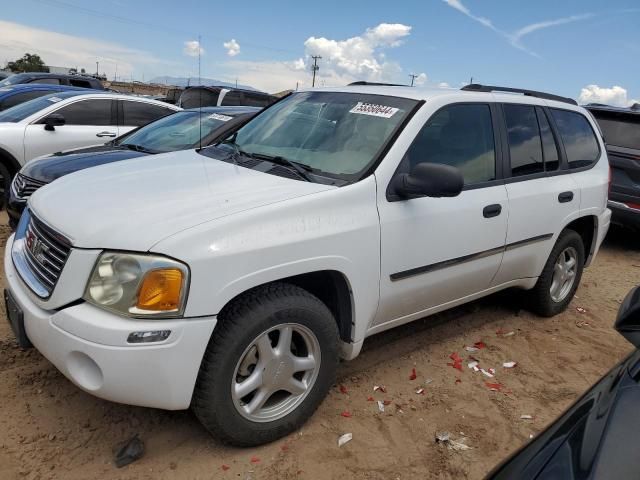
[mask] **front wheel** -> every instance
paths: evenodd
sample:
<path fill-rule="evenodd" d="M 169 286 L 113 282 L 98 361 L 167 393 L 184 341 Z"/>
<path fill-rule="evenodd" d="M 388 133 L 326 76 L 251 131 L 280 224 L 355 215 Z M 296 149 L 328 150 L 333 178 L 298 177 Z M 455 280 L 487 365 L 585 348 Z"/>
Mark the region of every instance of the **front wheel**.
<path fill-rule="evenodd" d="M 338 329 L 334 318 L 324 303 L 303 289 L 287 283 L 276 283 L 255 289 L 239 298 L 223 311 L 205 354 L 193 396 L 192 408 L 201 423 L 213 434 L 225 442 L 240 446 L 253 446 L 271 442 L 296 430 L 311 416 L 328 392 L 334 380 L 338 363 Z"/>
<path fill-rule="evenodd" d="M 578 287 L 583 270 L 585 254 L 582 238 L 578 233 L 572 230 L 565 230 L 560 235 L 530 296 L 532 310 L 542 316 L 548 317 L 553 316 L 565 310 L 572 299 Z"/>

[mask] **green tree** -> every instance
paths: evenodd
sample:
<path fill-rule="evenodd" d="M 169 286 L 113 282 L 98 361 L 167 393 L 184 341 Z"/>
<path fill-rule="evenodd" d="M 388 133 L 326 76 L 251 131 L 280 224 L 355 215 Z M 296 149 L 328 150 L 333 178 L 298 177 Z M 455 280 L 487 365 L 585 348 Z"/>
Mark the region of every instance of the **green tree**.
<path fill-rule="evenodd" d="M 47 72 L 50 70 L 46 66 L 44 62 L 39 55 L 35 54 L 26 53 L 23 57 L 12 62 L 8 62 L 7 66 L 11 71 L 16 72 Z"/>

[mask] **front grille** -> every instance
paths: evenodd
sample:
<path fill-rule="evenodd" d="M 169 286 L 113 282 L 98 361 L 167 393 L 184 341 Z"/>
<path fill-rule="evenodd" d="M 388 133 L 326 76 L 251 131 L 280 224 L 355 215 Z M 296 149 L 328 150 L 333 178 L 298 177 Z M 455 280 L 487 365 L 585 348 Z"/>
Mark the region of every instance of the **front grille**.
<path fill-rule="evenodd" d="M 42 223 L 31 214 L 24 236 L 24 256 L 29 269 L 35 276 L 49 294 L 52 292 L 65 264 L 71 250 L 71 246 L 66 239 Z"/>
<path fill-rule="evenodd" d="M 18 173 L 15 177 L 12 183 L 12 188 L 14 193 L 18 198 L 27 200 L 36 190 L 47 184 L 46 183 Z"/>

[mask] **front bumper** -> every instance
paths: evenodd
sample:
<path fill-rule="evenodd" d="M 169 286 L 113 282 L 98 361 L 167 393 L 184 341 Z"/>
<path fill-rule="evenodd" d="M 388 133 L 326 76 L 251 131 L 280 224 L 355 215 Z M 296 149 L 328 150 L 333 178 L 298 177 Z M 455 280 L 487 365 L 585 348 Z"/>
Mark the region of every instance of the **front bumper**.
<path fill-rule="evenodd" d="M 186 409 L 190 406 L 191 398 L 203 355 L 217 320 L 215 316 L 189 319 L 155 320 L 128 319 L 105 311 L 87 303 L 82 303 L 57 310 L 47 310 L 36 304 L 32 299 L 14 267 L 11 256 L 12 237 L 7 243 L 4 263 L 7 287 L 23 312 L 26 334 L 33 345 L 68 378 L 80 388 L 98 397 L 121 403 L 172 410 Z M 171 330 L 170 336 L 162 342 L 146 344 L 129 344 L 126 339 L 132 331 Z"/>

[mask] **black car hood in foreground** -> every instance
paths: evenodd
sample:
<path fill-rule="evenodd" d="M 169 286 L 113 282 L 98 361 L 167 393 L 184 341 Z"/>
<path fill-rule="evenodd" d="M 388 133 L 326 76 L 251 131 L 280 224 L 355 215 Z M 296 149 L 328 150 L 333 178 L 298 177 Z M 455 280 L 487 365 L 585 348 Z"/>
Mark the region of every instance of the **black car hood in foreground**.
<path fill-rule="evenodd" d="M 640 350 L 636 351 L 615 367 L 546 430 L 488 475 L 486 479 L 553 480 L 585 480 L 606 479 L 619 480 L 640 478 L 640 413 Z"/>
<path fill-rule="evenodd" d="M 148 153 L 133 150 L 123 147 L 108 145 L 100 145 L 98 146 L 77 149 L 59 153 L 27 163 L 22 169 L 20 173 L 28 177 L 36 179 L 43 182 L 49 183 L 58 178 L 83 169 L 128 159 L 149 155 Z"/>

